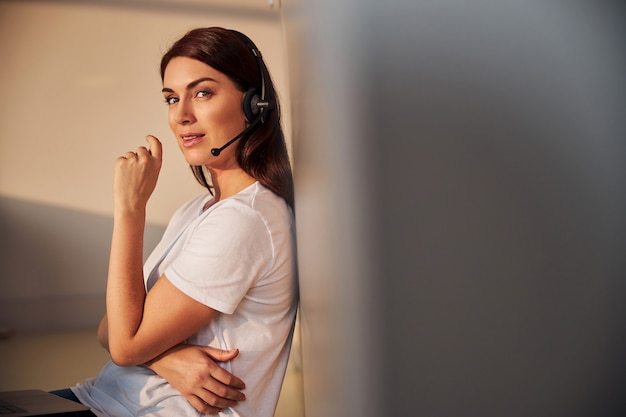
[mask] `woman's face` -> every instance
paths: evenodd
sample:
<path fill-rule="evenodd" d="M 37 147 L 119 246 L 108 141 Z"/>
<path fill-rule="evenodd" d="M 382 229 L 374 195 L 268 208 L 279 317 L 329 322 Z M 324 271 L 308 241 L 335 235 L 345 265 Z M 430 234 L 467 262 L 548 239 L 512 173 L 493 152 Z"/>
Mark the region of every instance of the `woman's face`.
<path fill-rule="evenodd" d="M 223 166 L 230 164 L 237 164 L 235 156 L 236 143 L 228 147 L 217 157 L 211 154 L 211 149 L 220 147 L 245 129 L 246 123 L 242 108 L 243 92 L 239 91 L 236 86 L 227 76 L 201 61 L 185 57 L 176 57 L 171 60 L 165 69 L 163 83 L 163 95 L 168 108 L 168 121 L 188 164 L 193 165 Z"/>

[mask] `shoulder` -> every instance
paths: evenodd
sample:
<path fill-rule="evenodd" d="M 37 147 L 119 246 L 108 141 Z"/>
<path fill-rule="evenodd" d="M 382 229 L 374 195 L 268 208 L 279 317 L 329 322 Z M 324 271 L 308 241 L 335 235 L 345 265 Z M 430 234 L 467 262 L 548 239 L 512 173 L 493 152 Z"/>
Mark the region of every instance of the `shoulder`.
<path fill-rule="evenodd" d="M 220 205 L 215 207 L 215 212 L 229 213 L 238 217 L 248 217 L 257 221 L 261 221 L 268 226 L 272 226 L 280 224 L 291 225 L 293 221 L 293 216 L 290 209 L 284 200 L 273 192 L 257 182 L 248 187 L 236 195 L 229 198 Z"/>
<path fill-rule="evenodd" d="M 290 209 L 283 199 L 259 183 L 255 183 L 238 194 L 213 207 L 214 211 L 207 219 L 207 226 L 211 225 L 213 230 L 217 229 L 229 242 L 237 242 L 242 246 L 254 246 L 258 251 L 262 247 L 273 251 L 288 244 L 294 239 L 294 219 Z"/>

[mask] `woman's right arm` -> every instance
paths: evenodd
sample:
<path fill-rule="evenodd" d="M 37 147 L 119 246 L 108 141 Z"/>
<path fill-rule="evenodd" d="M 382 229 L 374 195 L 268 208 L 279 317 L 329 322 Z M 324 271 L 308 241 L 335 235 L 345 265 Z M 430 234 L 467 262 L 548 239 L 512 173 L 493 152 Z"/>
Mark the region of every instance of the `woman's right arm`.
<path fill-rule="evenodd" d="M 234 406 L 240 401 L 245 400 L 245 395 L 240 391 L 246 387 L 243 381 L 222 368 L 216 363 L 231 360 L 239 354 L 238 350 L 226 351 L 209 347 L 181 344 L 170 349 L 144 365 L 166 380 L 186 398 L 195 409 L 204 414 L 216 414 L 224 408 Z M 108 328 L 107 317 L 105 313 L 98 329 L 98 340 L 103 347 L 108 350 Z"/>

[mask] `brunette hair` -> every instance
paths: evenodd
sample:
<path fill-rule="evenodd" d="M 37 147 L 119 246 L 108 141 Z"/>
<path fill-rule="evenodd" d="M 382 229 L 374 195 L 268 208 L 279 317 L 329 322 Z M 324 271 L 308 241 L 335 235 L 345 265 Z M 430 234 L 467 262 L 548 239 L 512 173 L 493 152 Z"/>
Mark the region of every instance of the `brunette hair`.
<path fill-rule="evenodd" d="M 294 209 L 294 201 L 293 178 L 288 154 L 280 121 L 280 107 L 277 93 L 269 73 L 262 60 L 257 58 L 246 42 L 247 38 L 237 31 L 216 27 L 192 29 L 181 38 L 162 56 L 160 68 L 161 79 L 163 80 L 166 67 L 174 57 L 185 57 L 201 61 L 229 77 L 241 92 L 246 92 L 253 88 L 261 89 L 261 83 L 265 84 L 265 100 L 271 103 L 271 108 L 264 110 L 262 123 L 256 123 L 256 126 L 240 138 L 237 144 L 236 153 L 237 160 L 242 169 L 264 186 L 283 198 L 292 209 Z M 212 186 L 207 180 L 203 166 L 191 166 L 195 178 L 212 193 Z M 263 81 L 261 75 L 263 71 Z"/>

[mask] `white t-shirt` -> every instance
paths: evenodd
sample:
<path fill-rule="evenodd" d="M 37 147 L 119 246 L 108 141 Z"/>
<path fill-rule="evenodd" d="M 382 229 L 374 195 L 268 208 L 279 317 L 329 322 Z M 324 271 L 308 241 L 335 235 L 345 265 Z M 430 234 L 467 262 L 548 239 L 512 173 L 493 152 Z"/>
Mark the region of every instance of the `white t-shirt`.
<path fill-rule="evenodd" d="M 224 410 L 219 416 L 273 417 L 287 365 L 298 299 L 297 286 L 294 218 L 285 201 L 257 182 L 231 197 L 216 203 L 203 212 L 208 197 L 202 196 L 191 200 L 175 213 L 160 242 L 144 264 L 144 275 L 148 291 L 162 274 L 185 294 L 220 312 L 210 323 L 189 339 L 187 343 L 226 349 L 238 348 L 241 352 L 235 359 L 220 365 L 246 382 L 246 399 L 233 408 Z M 150 370 L 142 367 L 120 367 L 109 361 L 97 377 L 76 386 L 73 390 L 81 402 L 91 407 L 98 416 L 196 416 L 200 415 L 179 392 Z"/>

